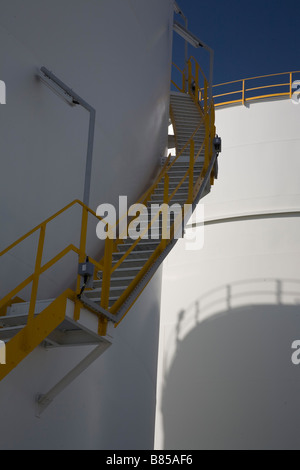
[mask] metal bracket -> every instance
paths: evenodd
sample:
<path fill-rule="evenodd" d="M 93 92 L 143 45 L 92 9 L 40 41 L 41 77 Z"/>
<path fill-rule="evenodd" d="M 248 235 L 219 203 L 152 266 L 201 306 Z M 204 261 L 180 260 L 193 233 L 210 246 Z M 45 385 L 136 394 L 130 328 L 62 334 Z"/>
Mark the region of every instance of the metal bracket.
<path fill-rule="evenodd" d="M 90 115 L 89 123 L 88 144 L 86 162 L 85 179 L 84 188 L 83 203 L 87 206 L 89 206 L 91 178 L 93 154 L 94 138 L 96 114 L 95 109 L 84 100 L 50 71 L 44 67 L 41 67 L 39 74 L 40 79 L 57 94 L 65 100 L 70 106 L 80 105 L 88 111 Z"/>
<path fill-rule="evenodd" d="M 103 341 L 87 356 L 76 366 L 60 381 L 51 389 L 47 393 L 43 394 L 38 394 L 35 399 L 36 407 L 36 417 L 40 419 L 41 415 L 57 396 L 72 382 L 94 362 L 101 355 L 113 344 L 108 341 Z"/>

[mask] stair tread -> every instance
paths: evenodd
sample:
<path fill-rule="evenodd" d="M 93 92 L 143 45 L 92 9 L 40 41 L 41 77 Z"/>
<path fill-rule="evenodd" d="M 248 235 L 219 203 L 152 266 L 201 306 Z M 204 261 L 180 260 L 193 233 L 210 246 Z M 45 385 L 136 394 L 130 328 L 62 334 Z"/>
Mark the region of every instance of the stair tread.
<path fill-rule="evenodd" d="M 89 295 L 90 294 L 102 292 L 102 287 L 96 287 L 91 290 L 87 291 L 85 291 L 85 295 Z M 129 286 L 127 285 L 123 285 L 119 286 L 112 286 L 110 287 L 110 291 L 115 291 L 124 290 Z"/>
<path fill-rule="evenodd" d="M 0 333 L 5 329 L 11 327 L 13 328 L 17 326 L 21 326 L 23 327 L 26 325 L 28 316 L 27 314 L 16 314 L 14 315 L 9 315 L 2 317 L 0 317 L 0 326 L 1 326 L 5 327 L 2 329 L 1 327 L 0 332 Z"/>
<path fill-rule="evenodd" d="M 96 303 L 97 302 L 99 303 L 101 301 L 101 297 L 96 297 L 92 298 L 90 297 L 86 297 L 91 301 L 92 301 Z M 109 296 L 109 301 L 115 301 L 119 299 L 119 296 Z M 88 293 L 85 293 L 85 296 L 87 296 L 86 294 Z"/>
<path fill-rule="evenodd" d="M 150 250 L 133 250 L 128 256 L 132 255 L 131 254 L 137 255 L 144 254 L 142 255 L 147 254 L 148 254 L 155 251 L 156 250 L 152 250 L 148 249 Z M 117 252 L 113 253 L 113 257 L 114 255 L 119 256 L 124 256 L 125 253 L 126 255 L 126 251 L 124 252 Z"/>

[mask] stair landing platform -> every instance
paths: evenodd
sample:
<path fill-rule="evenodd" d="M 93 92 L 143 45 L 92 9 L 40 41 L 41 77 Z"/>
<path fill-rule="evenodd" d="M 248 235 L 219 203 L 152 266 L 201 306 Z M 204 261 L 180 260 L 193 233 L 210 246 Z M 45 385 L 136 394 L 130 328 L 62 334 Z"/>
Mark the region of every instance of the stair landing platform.
<path fill-rule="evenodd" d="M 98 336 L 98 317 L 86 308 L 81 308 L 80 313 L 80 319 L 77 321 L 74 320 L 74 301 L 67 299 L 65 318 L 61 324 L 43 341 L 42 346 L 47 348 L 73 346 L 98 345 L 102 342 L 104 349 L 110 346 L 113 340 L 113 324 L 109 322 L 106 337 Z M 20 331 L 23 329 L 27 322 L 29 306 L 29 301 L 24 303 L 14 304 L 9 308 L 5 317 L 0 317 L 0 340 L 7 342 Z M 37 301 L 35 311 L 35 317 L 45 310 L 55 299 Z"/>

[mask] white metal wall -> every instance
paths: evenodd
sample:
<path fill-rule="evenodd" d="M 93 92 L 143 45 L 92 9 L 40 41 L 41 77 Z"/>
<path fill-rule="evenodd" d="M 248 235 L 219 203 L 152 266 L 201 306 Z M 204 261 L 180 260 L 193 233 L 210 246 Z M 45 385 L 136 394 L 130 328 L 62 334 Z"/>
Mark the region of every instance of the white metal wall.
<path fill-rule="evenodd" d="M 69 107 L 34 77 L 41 65 L 48 68 L 96 109 L 97 115 L 91 199 L 91 207 L 95 210 L 100 203 L 117 203 L 119 195 L 127 195 L 130 205 L 140 196 L 156 171 L 166 147 L 169 109 L 170 69 L 172 43 L 173 0 L 70 0 L 43 2 L 36 0 L 8 0 L 1 3 L 0 34 L 1 78 L 7 85 L 7 104 L 0 107 L 1 137 L 0 145 L 2 166 L 0 181 L 0 250 L 76 198 L 82 199 L 88 126 L 88 114 L 82 109 Z M 115 344 L 93 366 L 62 394 L 40 419 L 35 418 L 34 394 L 47 391 L 89 351 L 76 348 L 47 352 L 39 348 L 0 383 L 1 449 L 78 448 L 86 449 L 149 448 L 153 447 L 161 273 L 159 271 L 134 308 L 115 332 Z M 1 296 L 30 274 L 34 265 L 35 239 L 17 250 L 1 264 Z M 45 259 L 56 254 L 70 242 L 78 242 L 78 226 L 74 212 L 53 227 L 47 234 Z M 69 259 L 54 273 L 49 273 L 38 298 L 51 298 L 66 287 L 76 274 L 76 259 Z M 99 242 L 94 228 L 89 237 L 89 254 L 98 252 Z"/>
<path fill-rule="evenodd" d="M 92 0 L 88 2 L 81 0 L 69 0 L 48 2 L 12 0 L 1 3 L 0 34 L 1 46 L 0 50 L 1 78 L 7 86 L 7 105 L 1 106 L 0 115 L 2 138 L 0 144 L 2 167 L 0 179 L 0 218 L 2 222 L 0 237 L 0 251 L 73 200 L 83 198 L 89 115 L 82 107 L 71 108 L 36 78 L 37 71 L 44 65 L 95 108 L 97 112 L 90 206 L 95 210 L 101 202 L 117 205 L 119 195 L 127 195 L 130 205 L 138 199 L 155 173 L 161 157 L 166 152 L 169 109 L 170 68 L 172 38 L 173 0 L 123 0 Z M 16 280 L 29 276 L 34 265 L 33 253 L 37 242 L 33 239 L 13 253 L 14 263 L 8 256 L 2 264 L 7 274 L 1 283 L 0 296 L 13 288 Z M 68 217 L 57 220 L 50 228 L 59 236 L 48 236 L 45 247 L 45 258 L 55 255 L 71 242 L 78 244 L 78 224 L 74 221 L 80 217 L 80 211 L 72 210 Z M 45 292 L 52 295 L 69 283 L 69 264 L 63 264 L 59 274 L 51 275 Z M 94 227 L 89 238 L 91 255 L 100 250 Z"/>
<path fill-rule="evenodd" d="M 299 236 L 300 230 L 300 188 L 299 184 L 300 164 L 300 106 L 293 105 L 290 100 L 253 103 L 246 107 L 242 106 L 216 110 L 217 131 L 223 140 L 223 152 L 219 157 L 220 175 L 211 194 L 203 201 L 206 221 L 204 247 L 201 251 L 186 251 L 184 241 L 180 241 L 165 263 L 163 272 L 161 338 L 159 361 L 159 399 L 157 413 L 156 448 L 177 449 L 250 449 L 299 448 L 299 405 L 300 369 L 292 364 L 292 342 L 300 338 L 299 304 L 300 300 Z"/>

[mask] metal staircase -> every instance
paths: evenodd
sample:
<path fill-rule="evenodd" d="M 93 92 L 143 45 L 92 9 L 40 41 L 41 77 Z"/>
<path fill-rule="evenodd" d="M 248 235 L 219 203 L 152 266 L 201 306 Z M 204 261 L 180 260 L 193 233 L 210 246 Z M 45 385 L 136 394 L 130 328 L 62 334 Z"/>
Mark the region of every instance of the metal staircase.
<path fill-rule="evenodd" d="M 155 204 L 160 206 L 165 203 L 169 205 L 178 204 L 176 215 L 182 211 L 189 198 L 189 181 L 186 177 L 190 170 L 190 148 L 186 145 L 192 136 L 194 141 L 194 152 L 198 157 L 193 168 L 193 187 L 201 175 L 204 166 L 205 154 L 203 143 L 205 138 L 205 129 L 200 109 L 189 94 L 177 93 L 171 93 L 170 103 L 172 118 L 176 131 L 176 146 L 178 158 L 173 162 L 170 158 L 170 168 L 161 179 L 152 193 L 148 206 L 150 208 Z M 152 224 L 152 237 L 143 240 L 134 246 L 136 240 L 129 237 L 125 244 L 121 242 L 116 246 L 112 256 L 112 267 L 118 265 L 111 280 L 108 305 L 111 309 L 124 293 L 158 248 L 162 237 L 162 222 L 161 218 Z M 87 306 L 96 308 L 101 301 L 102 287 L 102 277 L 93 283 L 92 289 L 86 292 L 82 297 L 82 302 Z M 147 225 L 152 221 L 147 212 L 141 219 Z M 133 247 L 132 251 L 119 266 L 119 262 L 127 251 Z M 167 222 L 166 228 L 170 230 L 175 217 Z M 210 180 L 205 187 L 205 195 L 210 189 Z M 166 182 L 168 178 L 168 183 L 166 191 Z"/>
<path fill-rule="evenodd" d="M 171 92 L 170 105 L 170 115 L 174 126 L 176 143 L 176 157 L 169 157 L 163 160 L 160 172 L 153 184 L 138 201 L 146 210 L 137 216 L 129 218 L 125 234 L 119 234 L 118 240 L 108 236 L 105 241 L 104 255 L 100 261 L 92 258 L 86 251 L 88 217 L 104 222 L 92 210 L 79 201 L 73 202 L 51 217 L 2 252 L 0 258 L 33 234 L 38 233 L 39 237 L 34 272 L 0 301 L 0 341 L 6 342 L 6 365 L 0 365 L 0 381 L 32 351 L 39 345 L 47 347 L 63 347 L 73 345 L 96 345 L 97 353 L 88 359 L 85 366 L 105 351 L 112 341 L 112 328 L 118 325 L 138 298 L 178 239 L 177 234 L 182 232 L 186 220 L 201 198 L 209 192 L 215 176 L 218 148 L 215 144 L 214 107 L 213 102 L 208 100 L 208 86 L 206 80 L 200 94 L 199 78 L 196 71 L 195 77 L 190 71 L 189 82 L 189 93 Z M 82 210 L 80 241 L 79 247 L 71 244 L 44 265 L 42 263 L 46 229 L 53 220 L 67 211 L 75 205 Z M 76 253 L 80 267 L 93 273 L 85 276 L 79 270 L 76 283 L 76 290 L 71 288 L 61 293 L 57 298 L 43 301 L 39 300 L 37 294 L 41 275 L 54 266 L 70 252 Z M 31 284 L 31 296 L 29 302 L 23 302 L 17 296 Z M 47 405 L 54 396 L 54 392 L 39 398 L 40 406 Z M 141 229 L 138 238 L 132 224 L 138 220 Z M 82 364 L 78 370 L 71 374 L 72 378 L 82 369 Z M 172 208 L 170 212 L 164 212 L 163 207 Z M 196 91 L 191 88 L 196 79 Z M 109 235 L 112 227 L 107 227 Z"/>

